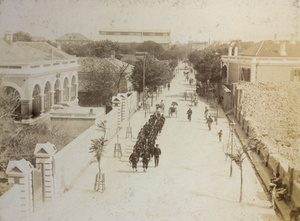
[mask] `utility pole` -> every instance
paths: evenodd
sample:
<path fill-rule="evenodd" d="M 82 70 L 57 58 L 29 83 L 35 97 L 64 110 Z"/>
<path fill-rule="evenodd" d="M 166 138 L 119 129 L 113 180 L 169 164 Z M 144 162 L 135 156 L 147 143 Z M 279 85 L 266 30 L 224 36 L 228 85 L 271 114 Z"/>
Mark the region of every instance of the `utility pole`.
<path fill-rule="evenodd" d="M 232 175 L 232 161 L 233 151 L 234 141 L 234 137 L 235 123 L 231 122 L 230 122 L 229 126 L 230 130 L 229 139 L 228 146 L 230 149 L 230 157 L 231 161 L 230 168 L 230 178 Z"/>
<path fill-rule="evenodd" d="M 146 104 L 147 106 L 146 102 L 145 87 L 146 87 L 145 84 L 145 75 L 146 63 L 145 65 L 146 61 L 146 55 L 149 53 L 145 52 L 136 52 L 136 55 L 140 56 L 143 55 L 143 107 L 145 111 L 145 119 L 146 117 L 146 113 L 147 115 L 146 110 L 147 112 Z"/>

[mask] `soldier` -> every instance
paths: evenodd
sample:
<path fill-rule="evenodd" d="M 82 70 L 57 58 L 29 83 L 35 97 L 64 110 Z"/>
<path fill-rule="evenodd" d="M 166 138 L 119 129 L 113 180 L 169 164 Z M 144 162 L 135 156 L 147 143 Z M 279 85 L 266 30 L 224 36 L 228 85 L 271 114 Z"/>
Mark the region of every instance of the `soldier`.
<path fill-rule="evenodd" d="M 144 172 L 147 172 L 148 166 L 148 164 L 150 160 L 150 154 L 146 151 L 140 156 L 142 157 L 143 169 Z"/>
<path fill-rule="evenodd" d="M 136 151 L 132 151 L 134 152 L 130 155 L 129 160 L 129 161 L 132 165 L 133 172 L 135 168 L 135 171 L 137 171 L 137 164 L 139 160 L 138 153 L 137 155 Z"/>

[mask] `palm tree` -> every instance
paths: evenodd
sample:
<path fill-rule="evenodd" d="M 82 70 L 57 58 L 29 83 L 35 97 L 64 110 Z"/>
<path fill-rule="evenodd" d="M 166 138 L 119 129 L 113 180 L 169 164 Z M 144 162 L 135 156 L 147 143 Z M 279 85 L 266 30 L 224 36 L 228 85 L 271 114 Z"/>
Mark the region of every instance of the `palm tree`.
<path fill-rule="evenodd" d="M 98 130 L 101 132 L 103 132 L 103 134 L 100 138 L 94 139 L 91 140 L 91 148 L 90 146 L 89 151 L 90 153 L 94 152 L 98 163 L 98 169 L 99 171 L 97 175 L 96 176 L 95 186 L 95 190 L 99 190 L 101 175 L 101 158 L 104 151 L 105 146 L 107 141 L 105 138 L 106 134 L 106 121 L 102 122 L 102 120 L 100 124 L 98 124 Z"/>

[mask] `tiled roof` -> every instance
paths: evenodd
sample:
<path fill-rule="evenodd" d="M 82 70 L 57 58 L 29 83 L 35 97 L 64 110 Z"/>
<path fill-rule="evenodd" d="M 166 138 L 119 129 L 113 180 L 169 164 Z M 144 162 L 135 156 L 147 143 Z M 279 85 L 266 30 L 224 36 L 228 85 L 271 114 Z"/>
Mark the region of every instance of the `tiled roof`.
<path fill-rule="evenodd" d="M 56 39 L 56 41 L 91 41 L 88 38 L 79 33 L 66 33 L 66 34 Z"/>
<path fill-rule="evenodd" d="M 46 41 L 45 37 L 39 36 L 32 36 L 32 39 L 30 39 L 34 42 Z"/>
<path fill-rule="evenodd" d="M 280 41 L 276 42 L 271 40 L 265 40 L 267 41 L 262 41 L 255 44 L 251 47 L 240 52 L 239 55 L 246 56 L 269 57 L 300 57 L 300 42 L 291 43 L 290 41 Z M 286 54 L 285 56 L 280 54 L 280 51 L 281 43 L 285 43 L 285 50 Z"/>
<path fill-rule="evenodd" d="M 105 58 L 91 57 L 80 57 L 79 59 L 78 57 L 78 62 L 80 65 L 79 70 L 78 68 L 78 73 L 87 73 L 91 72 L 95 69 L 112 68 L 114 68 L 112 64 Z"/>
<path fill-rule="evenodd" d="M 81 57 L 79 58 L 78 59 L 78 63 L 81 65 L 78 70 L 79 73 L 87 73 L 92 71 L 95 69 L 102 69 L 106 68 L 111 69 L 118 71 L 122 68 L 125 67 L 123 68 L 127 67 L 125 72 L 126 74 L 131 73 L 133 67 L 134 66 L 130 65 L 127 66 L 127 63 L 124 62 L 117 59 L 106 58 L 90 57 Z"/>
<path fill-rule="evenodd" d="M 26 64 L 31 63 L 42 62 L 52 60 L 65 60 L 70 59 L 74 57 L 52 46 L 45 42 L 15 42 L 10 44 L 4 40 L 0 39 L 0 64 L 4 65 L 19 64 Z M 52 55 L 51 57 L 50 52 Z"/>

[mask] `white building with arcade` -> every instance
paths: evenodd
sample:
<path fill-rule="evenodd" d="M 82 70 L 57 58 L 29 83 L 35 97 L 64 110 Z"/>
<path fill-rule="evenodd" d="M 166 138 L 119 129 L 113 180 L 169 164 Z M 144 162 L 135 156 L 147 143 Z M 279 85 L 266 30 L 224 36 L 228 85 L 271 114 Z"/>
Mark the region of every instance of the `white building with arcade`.
<path fill-rule="evenodd" d="M 12 33 L 6 33 L 4 39 L 0 39 L 0 70 L 1 84 L 7 92 L 15 92 L 19 98 L 20 104 L 16 111 L 19 120 L 25 123 L 29 123 L 36 119 L 50 114 L 51 110 L 55 109 L 55 106 L 78 106 L 78 67 L 77 58 L 67 54 L 59 49 L 52 46 L 45 42 L 13 42 Z"/>

